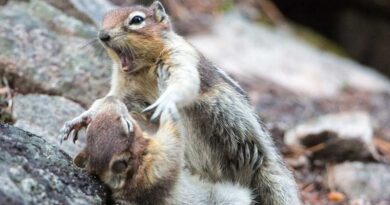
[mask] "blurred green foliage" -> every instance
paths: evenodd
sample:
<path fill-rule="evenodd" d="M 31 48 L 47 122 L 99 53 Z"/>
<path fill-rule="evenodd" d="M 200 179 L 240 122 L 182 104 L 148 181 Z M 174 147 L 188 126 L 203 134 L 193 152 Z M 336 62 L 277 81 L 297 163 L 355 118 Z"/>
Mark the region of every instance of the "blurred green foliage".
<path fill-rule="evenodd" d="M 5 108 L 8 106 L 8 103 L 4 97 L 0 95 L 0 123 L 12 123 L 13 121 L 11 114 L 7 112 Z"/>
<path fill-rule="evenodd" d="M 318 48 L 335 54 L 339 56 L 345 57 L 349 57 L 345 51 L 338 45 L 334 42 L 328 39 L 314 31 L 304 26 L 303 26 L 296 24 L 290 22 L 289 24 L 292 26 L 294 33 L 297 37 Z"/>
<path fill-rule="evenodd" d="M 226 12 L 230 11 L 234 8 L 235 4 L 235 1 L 233 0 L 222 0 L 220 8 L 221 13 L 222 12 Z"/>

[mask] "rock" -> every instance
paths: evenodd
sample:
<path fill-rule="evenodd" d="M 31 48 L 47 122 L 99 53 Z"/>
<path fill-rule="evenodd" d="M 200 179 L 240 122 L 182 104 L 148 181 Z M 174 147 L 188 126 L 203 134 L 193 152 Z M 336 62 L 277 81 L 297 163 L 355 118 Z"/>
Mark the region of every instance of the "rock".
<path fill-rule="evenodd" d="M 366 164 L 359 162 L 349 162 L 344 164 L 335 165 L 332 172 L 335 186 L 341 191 L 347 194 L 350 199 L 364 199 L 373 202 L 373 204 L 390 204 L 390 165 L 371 163 Z"/>
<path fill-rule="evenodd" d="M 313 151 L 313 157 L 333 161 L 356 160 L 367 160 L 378 159 L 378 155 L 374 144 L 373 143 L 373 128 L 368 114 L 363 112 L 345 112 L 343 113 L 329 114 L 308 121 L 298 125 L 285 133 L 284 140 L 285 144 L 293 149 L 297 149 L 308 148 Z"/>
<path fill-rule="evenodd" d="M 83 22 L 91 24 L 100 25 L 104 13 L 117 7 L 116 6 L 105 0 L 49 0 L 43 0 L 46 2 L 67 14 L 68 15 L 80 20 Z"/>
<path fill-rule="evenodd" d="M 32 94 L 23 96 L 21 95 L 15 97 L 14 99 L 13 114 L 12 112 L 13 117 L 16 121 L 14 126 L 30 132 L 43 138 L 49 143 L 53 145 L 59 145 L 58 135 L 61 128 L 65 122 L 79 115 L 85 110 L 79 105 L 63 97 Z M 79 139 L 75 145 L 69 141 L 63 143 L 60 147 L 62 149 L 69 155 L 73 157 L 82 149 L 85 141 L 85 136 L 83 132 L 80 132 Z"/>
<path fill-rule="evenodd" d="M 75 8 L 76 8 L 80 11 L 88 16 L 96 25 L 100 25 L 100 24 L 105 13 L 116 8 L 116 6 L 105 0 L 68 0 L 69 2 L 73 4 Z"/>
<path fill-rule="evenodd" d="M 367 200 L 363 199 L 359 198 L 359 199 L 350 200 L 350 205 L 373 205 Z M 388 205 L 388 203 L 381 203 L 378 205 Z"/>
<path fill-rule="evenodd" d="M 246 20 L 239 14 L 232 13 L 220 19 L 214 26 L 212 34 L 192 36 L 190 42 L 215 63 L 233 75 L 242 78 L 246 81 L 259 82 L 262 78 L 282 86 L 295 93 L 308 96 L 317 97 L 336 96 L 346 88 L 350 87 L 362 90 L 377 91 L 390 91 L 390 84 L 388 79 L 378 74 L 370 68 L 358 64 L 350 60 L 338 57 L 315 48 L 298 38 L 288 30 L 263 26 L 259 26 L 259 24 L 251 23 Z"/>
<path fill-rule="evenodd" d="M 31 15 L 35 17 L 41 22 L 45 24 L 45 27 L 59 34 L 76 36 L 81 37 L 88 38 L 92 38 L 96 36 L 96 28 L 77 19 L 71 17 L 67 15 L 61 11 L 47 3 L 43 1 L 37 0 L 31 0 L 28 10 Z"/>
<path fill-rule="evenodd" d="M 278 138 L 280 137 L 283 142 L 284 132 L 291 128 L 296 126 L 301 123 L 321 116 L 327 114 L 342 112 L 366 112 L 370 114 L 370 118 L 375 129 L 375 137 L 381 138 L 390 141 L 390 129 L 388 125 L 390 121 L 390 92 L 370 92 L 353 89 L 346 89 L 336 97 L 318 98 L 313 98 L 306 96 L 297 95 L 279 86 L 274 83 L 270 83 L 265 80 L 261 80 L 256 83 L 250 83 L 249 85 L 244 82 L 243 85 L 248 92 L 257 112 L 260 114 L 267 126 L 272 132 L 273 136 Z"/>
<path fill-rule="evenodd" d="M 5 5 L 8 1 L 9 0 L 0 0 L 0 6 Z"/>
<path fill-rule="evenodd" d="M 94 24 L 93 20 L 87 15 L 76 8 L 75 7 L 70 1 L 66 0 L 43 0 L 46 2 L 56 8 L 62 11 L 67 14 L 67 15 L 75 18 L 78 19 L 83 22 L 90 24 Z"/>
<path fill-rule="evenodd" d="M 390 28 L 390 1 L 386 0 L 377 0 L 373 1 L 357 0 L 320 1 L 300 0 L 299 2 L 293 1 L 275 0 L 274 2 L 285 16 L 293 22 L 305 25 L 334 41 L 340 46 L 352 57 L 363 64 L 371 66 L 390 76 L 389 65 L 390 67 L 390 60 L 388 57 L 390 40 L 389 36 Z"/>
<path fill-rule="evenodd" d="M 225 3 L 227 7 L 233 6 L 233 2 L 230 1 L 216 0 L 211 1 L 207 0 L 193 1 L 171 0 L 159 0 L 164 6 L 169 15 L 174 25 L 175 31 L 181 35 L 186 35 L 203 32 L 209 29 L 209 27 L 213 25 L 214 20 L 218 15 L 218 14 L 224 6 Z M 155 0 L 109 0 L 119 6 L 130 6 L 138 4 L 148 6 L 152 4 Z"/>
<path fill-rule="evenodd" d="M 28 93 L 35 92 L 62 95 L 85 105 L 89 105 L 94 100 L 98 97 L 104 96 L 108 92 L 109 85 L 111 61 L 105 56 L 101 56 L 95 48 L 91 46 L 83 49 L 81 48 L 87 40 L 85 37 L 87 31 L 78 29 L 84 26 L 81 22 L 77 20 L 65 15 L 60 11 L 42 1 L 33 0 L 28 3 L 20 2 L 10 2 L 5 6 L 0 8 L 0 46 L 2 50 L 0 54 L 0 77 L 5 76 L 10 82 L 12 88 L 21 93 Z"/>
<path fill-rule="evenodd" d="M 0 180 L 2 184 L 0 187 L 0 204 L 14 205 L 25 204 L 81 204 L 106 204 L 109 200 L 106 188 L 102 185 L 94 178 L 90 176 L 85 172 L 73 166 L 71 158 L 59 149 L 51 145 L 41 138 L 37 136 L 8 125 L 0 124 Z"/>
<path fill-rule="evenodd" d="M 296 168 L 300 168 L 308 165 L 309 163 L 307 157 L 303 155 L 301 155 L 295 158 L 285 158 L 285 162 L 291 167 Z"/>

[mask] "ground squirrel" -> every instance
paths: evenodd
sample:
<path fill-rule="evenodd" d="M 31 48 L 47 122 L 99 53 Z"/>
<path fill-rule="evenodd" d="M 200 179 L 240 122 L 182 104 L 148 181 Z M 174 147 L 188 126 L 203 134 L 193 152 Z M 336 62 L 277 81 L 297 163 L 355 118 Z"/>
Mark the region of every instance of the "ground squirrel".
<path fill-rule="evenodd" d="M 99 35 L 100 40 L 114 62 L 111 89 L 107 96 L 115 96 L 121 99 L 131 111 L 138 115 L 153 110 L 152 120 L 167 112 L 179 112 L 184 126 L 186 167 L 191 173 L 199 175 L 205 180 L 213 182 L 233 182 L 252 189 L 258 204 L 267 205 L 293 205 L 300 204 L 296 184 L 291 173 L 286 167 L 272 140 L 270 135 L 251 107 L 246 94 L 237 83 L 219 68 L 210 62 L 181 37 L 174 32 L 169 17 L 166 13 L 162 4 L 157 1 L 148 7 L 138 6 L 117 9 L 110 12 L 105 15 Z M 94 102 L 90 109 L 76 118 L 66 123 L 61 132 L 65 140 L 71 132 L 75 133 L 92 119 L 103 99 L 101 99 Z"/>
<path fill-rule="evenodd" d="M 89 123 L 87 130 L 87 142 L 85 148 L 75 157 L 74 162 L 79 167 L 86 168 L 88 172 L 96 175 L 112 189 L 113 197 L 118 204 L 165 205 L 195 204 L 200 205 L 250 205 L 252 200 L 250 190 L 230 183 L 213 183 L 204 182 L 195 176 L 191 176 L 183 167 L 184 149 L 184 142 L 178 126 L 180 122 L 168 113 L 160 118 L 161 122 L 155 135 L 150 136 L 142 130 L 128 112 L 126 107 L 120 100 L 110 97 L 105 99 L 97 111 L 94 120 Z"/>

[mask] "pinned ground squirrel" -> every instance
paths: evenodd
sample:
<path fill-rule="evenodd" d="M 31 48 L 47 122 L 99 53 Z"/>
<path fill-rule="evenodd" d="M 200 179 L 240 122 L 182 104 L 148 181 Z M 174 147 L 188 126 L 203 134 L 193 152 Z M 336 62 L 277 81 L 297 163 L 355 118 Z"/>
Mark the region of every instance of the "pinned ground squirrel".
<path fill-rule="evenodd" d="M 96 175 L 111 188 L 114 200 L 120 204 L 161 205 L 211 205 L 250 205 L 252 200 L 250 190 L 230 183 L 210 183 L 204 182 L 195 176 L 191 176 L 183 167 L 184 142 L 180 133 L 179 121 L 168 113 L 160 118 L 161 122 L 156 134 L 151 136 L 141 130 L 137 123 L 128 113 L 126 106 L 120 101 L 112 96 L 104 100 L 96 113 L 94 120 L 89 123 L 87 130 L 87 140 L 86 147 L 75 157 L 74 162 L 79 167 L 86 168 L 88 172 Z"/>
<path fill-rule="evenodd" d="M 212 182 L 233 182 L 252 189 L 258 204 L 267 205 L 293 205 L 300 204 L 296 185 L 292 175 L 283 163 L 282 159 L 275 146 L 270 135 L 251 107 L 247 95 L 235 81 L 219 68 L 210 62 L 181 37 L 174 32 L 169 17 L 166 13 L 162 4 L 157 1 L 148 7 L 138 6 L 117 9 L 110 12 L 105 15 L 99 35 L 99 39 L 114 62 L 111 89 L 107 96 L 115 96 L 121 99 L 132 112 L 137 115 L 153 112 L 152 119 L 156 119 L 161 115 L 168 112 L 172 113 L 179 112 L 183 123 L 185 139 L 185 165 L 190 172 Z M 66 123 L 61 132 L 61 139 L 67 139 L 71 133 L 75 133 L 93 119 L 103 100 L 101 99 L 94 102 L 90 109 L 76 118 Z"/>

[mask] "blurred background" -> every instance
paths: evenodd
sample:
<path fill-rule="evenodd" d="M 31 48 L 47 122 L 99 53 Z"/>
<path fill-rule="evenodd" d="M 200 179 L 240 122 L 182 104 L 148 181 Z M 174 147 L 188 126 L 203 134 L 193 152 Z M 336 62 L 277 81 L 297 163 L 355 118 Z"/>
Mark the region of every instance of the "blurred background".
<path fill-rule="evenodd" d="M 174 23 L 175 30 L 182 35 L 208 58 L 229 73 L 247 90 L 256 111 L 260 115 L 271 132 L 288 165 L 293 171 L 299 186 L 304 204 L 323 205 L 327 204 L 382 205 L 390 204 L 390 80 L 390 0 L 360 0 L 196 0 L 161 0 Z M 96 99 L 105 95 L 109 89 L 110 61 L 99 44 L 87 43 L 96 37 L 97 29 L 103 14 L 107 11 L 117 7 L 138 4 L 150 5 L 153 1 L 107 0 L 0 0 L 0 123 L 10 124 L 43 137 L 50 143 L 55 144 L 58 131 L 64 122 L 80 114 Z M 82 136 L 78 146 L 67 144 L 60 147 L 72 157 L 83 144 Z"/>

